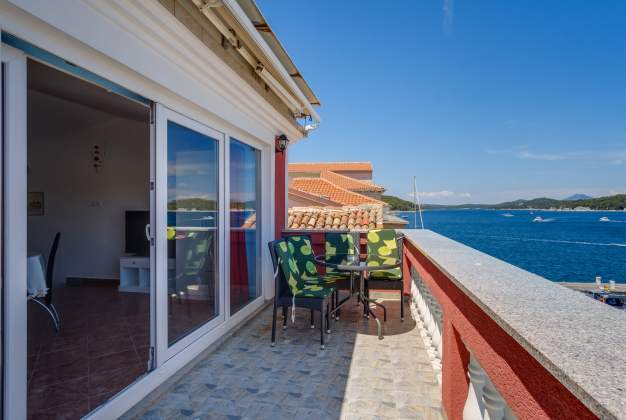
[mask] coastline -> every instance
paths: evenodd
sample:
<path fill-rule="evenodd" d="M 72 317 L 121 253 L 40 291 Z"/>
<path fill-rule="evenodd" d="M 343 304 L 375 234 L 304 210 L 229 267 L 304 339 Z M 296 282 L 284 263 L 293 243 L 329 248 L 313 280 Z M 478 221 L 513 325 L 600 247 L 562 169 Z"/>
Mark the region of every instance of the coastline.
<path fill-rule="evenodd" d="M 601 212 L 622 213 L 626 213 L 626 209 L 622 210 L 609 210 L 587 209 L 583 210 L 569 209 L 556 209 L 534 208 L 527 208 L 523 209 L 517 208 L 486 208 L 464 207 L 443 207 L 441 208 L 422 208 L 421 212 L 430 211 L 447 211 L 470 210 L 474 211 L 478 210 L 501 211 L 516 211 L 520 212 L 537 211 L 566 212 L 584 213 L 587 212 Z M 412 213 L 416 210 L 390 210 L 390 213 Z"/>

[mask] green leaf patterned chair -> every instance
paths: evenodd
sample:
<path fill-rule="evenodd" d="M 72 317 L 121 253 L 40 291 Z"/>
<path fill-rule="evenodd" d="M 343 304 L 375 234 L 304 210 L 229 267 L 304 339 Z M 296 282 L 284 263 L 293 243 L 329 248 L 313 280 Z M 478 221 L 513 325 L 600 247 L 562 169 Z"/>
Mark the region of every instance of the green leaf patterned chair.
<path fill-rule="evenodd" d="M 402 239 L 396 233 L 395 229 L 378 229 L 367 232 L 367 246 L 368 260 L 376 258 L 376 256 L 391 257 L 403 260 Z M 396 290 L 400 291 L 401 315 L 401 320 L 404 320 L 404 287 L 402 264 L 400 267 L 384 270 L 370 272 L 366 281 L 366 293 L 369 298 L 369 289 L 390 290 Z"/>
<path fill-rule="evenodd" d="M 272 241 L 268 244 L 275 272 L 275 291 L 273 311 L 271 345 L 275 346 L 277 308 L 282 306 L 283 314 L 283 330 L 287 327 L 288 307 L 298 307 L 320 312 L 320 346 L 324 350 L 324 334 L 330 332 L 330 324 L 329 320 L 330 306 L 335 289 L 333 285 L 321 282 L 312 284 L 300 271 L 296 260 L 294 256 L 295 250 L 294 244 L 284 239 Z"/>
<path fill-rule="evenodd" d="M 346 232 L 347 233 L 327 232 L 325 235 L 325 255 L 329 256 L 341 254 L 355 255 L 359 252 L 358 243 L 358 234 Z M 326 272 L 327 276 L 331 276 L 340 279 L 350 279 L 351 273 L 353 272 L 348 272 L 337 270 L 333 268 L 327 267 Z"/>
<path fill-rule="evenodd" d="M 359 254 L 359 234 L 350 232 L 327 232 L 325 235 L 325 256 L 331 256 L 339 254 L 354 255 Z M 335 269 L 330 267 L 326 267 L 326 275 L 331 278 L 335 279 L 337 290 L 349 290 L 354 283 L 353 281 L 354 272 L 348 272 Z M 335 298 L 335 305 L 339 305 L 339 292 L 337 292 Z M 340 311 L 336 310 L 336 319 L 339 320 L 340 316 Z M 349 293 L 353 293 L 352 289 Z"/>
<path fill-rule="evenodd" d="M 304 281 L 309 284 L 331 285 L 335 285 L 338 276 L 328 275 L 321 275 L 318 271 L 312 244 L 312 240 L 310 235 L 293 235 L 284 237 L 293 247 L 293 257 L 295 258 L 298 269 Z M 311 328 L 314 328 L 314 311 L 311 309 Z M 335 306 L 337 302 L 337 294 L 334 293 L 334 302 Z"/>

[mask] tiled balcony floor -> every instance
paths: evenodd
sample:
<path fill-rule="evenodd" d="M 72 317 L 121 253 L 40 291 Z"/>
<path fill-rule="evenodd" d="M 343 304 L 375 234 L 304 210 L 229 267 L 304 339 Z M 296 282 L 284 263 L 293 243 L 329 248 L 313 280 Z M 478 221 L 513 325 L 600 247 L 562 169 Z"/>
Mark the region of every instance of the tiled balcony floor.
<path fill-rule="evenodd" d="M 423 342 L 407 305 L 405 309 L 406 320 L 402 324 L 399 319 L 399 301 L 384 301 L 390 310 L 383 340 L 377 340 L 375 320 L 368 321 L 361 316 L 362 307 L 349 303 L 338 322 L 334 322 L 325 350 L 319 350 L 319 319 L 314 330 L 309 329 L 309 313 L 305 310 L 296 311 L 296 324 L 289 323 L 286 331 L 281 330 L 279 314 L 277 343 L 276 347 L 270 347 L 271 319 L 271 308 L 266 309 L 199 363 L 138 418 L 147 419 L 264 418 L 270 419 L 299 418 L 335 419 L 379 418 L 441 419 L 441 392 Z"/>

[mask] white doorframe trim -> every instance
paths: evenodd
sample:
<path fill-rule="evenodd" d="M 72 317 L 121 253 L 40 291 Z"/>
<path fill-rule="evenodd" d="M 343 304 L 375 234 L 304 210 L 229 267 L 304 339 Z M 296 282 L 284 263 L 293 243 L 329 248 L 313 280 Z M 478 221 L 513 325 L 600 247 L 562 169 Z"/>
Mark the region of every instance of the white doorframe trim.
<path fill-rule="evenodd" d="M 5 72 L 5 88 L 4 97 L 8 106 L 3 110 L 4 126 L 4 195 L 3 199 L 4 207 L 4 244 L 9 246 L 4 246 L 4 279 L 8 279 L 4 284 L 4 338 L 6 345 L 4 351 L 4 382 L 3 386 L 4 400 L 4 418 L 11 419 L 26 418 L 27 410 L 26 402 L 27 392 L 27 278 L 27 233 L 26 229 L 27 207 L 27 161 L 27 77 L 26 56 L 21 52 L 2 43 L 0 54 Z"/>
<path fill-rule="evenodd" d="M 221 178 L 223 181 L 223 189 L 224 195 L 223 199 L 224 205 L 224 222 L 225 226 L 228 230 L 228 234 L 224 234 L 224 247 L 223 251 L 225 264 L 224 267 L 224 276 L 225 280 L 224 285 L 224 308 L 225 320 L 228 321 L 231 317 L 231 307 L 230 303 L 231 297 L 231 276 L 230 263 L 231 253 L 230 224 L 230 137 L 227 131 L 224 135 L 224 143 L 223 154 L 219 157 L 223 158 L 223 170 Z"/>

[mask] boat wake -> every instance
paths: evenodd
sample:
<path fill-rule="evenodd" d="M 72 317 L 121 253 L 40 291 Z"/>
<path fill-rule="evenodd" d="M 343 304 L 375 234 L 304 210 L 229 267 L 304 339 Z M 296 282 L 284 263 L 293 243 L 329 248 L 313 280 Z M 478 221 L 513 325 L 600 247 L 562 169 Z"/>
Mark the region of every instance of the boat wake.
<path fill-rule="evenodd" d="M 536 223 L 542 223 L 551 222 L 555 220 L 554 218 L 549 218 L 545 219 L 539 216 L 537 217 L 535 217 L 532 221 Z"/>
<path fill-rule="evenodd" d="M 557 240 L 553 239 L 531 238 L 505 237 L 501 236 L 486 236 L 494 239 L 515 240 L 517 241 L 532 242 L 559 243 L 566 244 L 584 245 L 595 246 L 622 247 L 626 247 L 626 243 L 602 243 L 583 241 L 579 241 Z"/>

